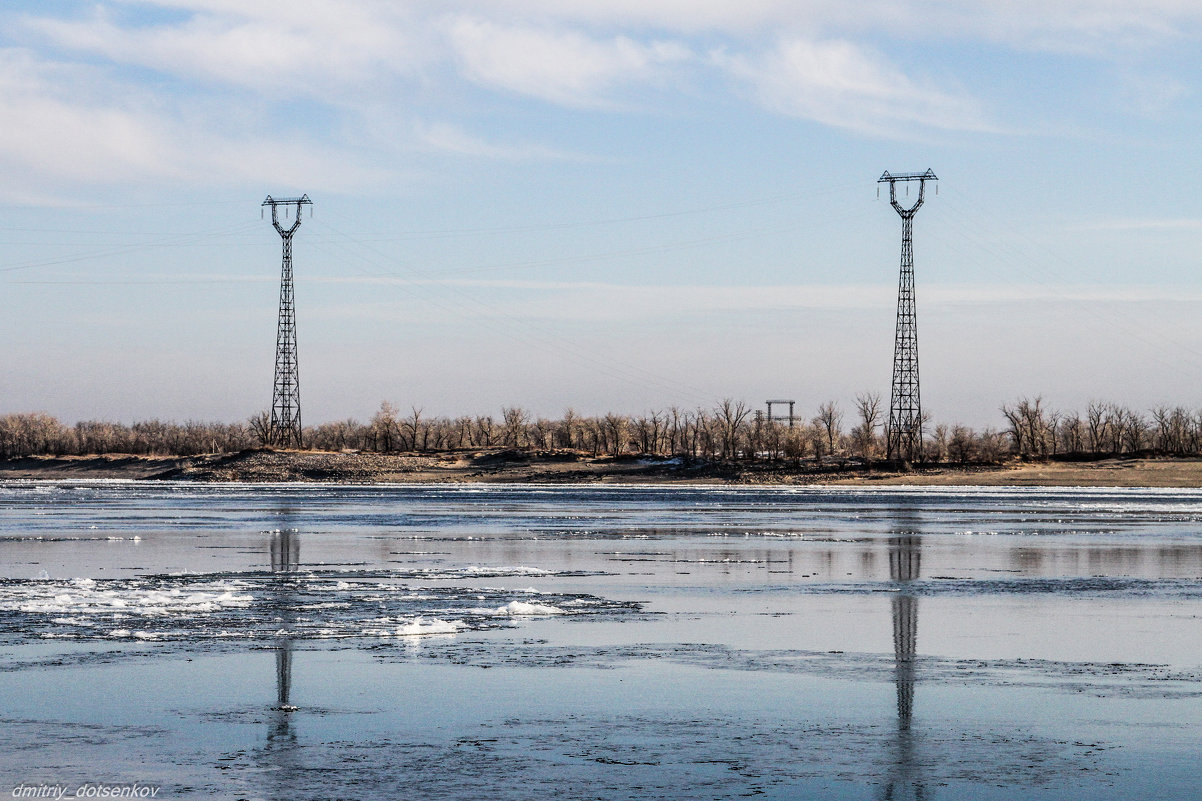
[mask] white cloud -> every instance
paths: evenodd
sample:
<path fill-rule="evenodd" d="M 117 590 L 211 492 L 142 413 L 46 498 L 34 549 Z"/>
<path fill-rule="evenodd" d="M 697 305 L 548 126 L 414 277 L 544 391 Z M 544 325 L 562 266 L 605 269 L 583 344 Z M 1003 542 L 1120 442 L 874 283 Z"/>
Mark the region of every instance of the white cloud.
<path fill-rule="evenodd" d="M 456 5 L 478 15 L 506 19 L 539 19 L 547 22 L 668 31 L 684 34 L 715 33 L 743 37 L 766 31 L 813 37 L 831 37 L 869 31 L 909 37 L 956 39 L 966 37 L 988 39 L 1019 48 L 1112 55 L 1116 49 L 1154 47 L 1157 43 L 1198 36 L 1202 28 L 1202 6 L 1194 0 L 1148 0 L 1134 4 L 1128 0 L 978 0 L 863 0 L 853 3 L 836 0 L 662 0 L 460 0 Z"/>
<path fill-rule="evenodd" d="M 0 161 L 9 177 L 0 188 L 10 199 L 51 201 L 65 193 L 100 184 L 175 183 L 197 182 L 208 185 L 233 185 L 245 180 L 345 190 L 381 178 L 380 171 L 359 166 L 356 159 L 327 146 L 320 150 L 286 137 L 244 134 L 235 137 L 219 133 L 219 121 L 207 123 L 149 94 L 126 87 L 97 88 L 94 69 L 41 63 L 25 52 L 0 49 L 0 115 L 6 122 L 0 129 Z"/>
<path fill-rule="evenodd" d="M 418 123 L 414 126 L 418 141 L 436 150 L 476 157 L 515 161 L 540 160 L 579 160 L 583 157 L 537 145 L 502 145 L 493 143 L 472 134 L 457 126 L 447 123 Z"/>
<path fill-rule="evenodd" d="M 883 32 L 882 44 L 921 32 L 953 41 L 991 39 L 1019 47 L 1080 47 L 1102 54 L 1129 41 L 1171 41 L 1198 34 L 1202 5 L 1184 0 L 1151 0 L 1137 8 L 1119 0 L 1069 0 L 1051 5 L 1033 0 L 949 0 L 921 7 L 913 0 L 749 0 L 737 4 L 724 0 L 296 0 L 286 6 L 242 0 L 99 0 L 82 11 L 0 11 L 1 40 L 23 45 L 4 53 L 0 78 L 0 159 L 25 187 L 0 187 L 10 197 L 26 194 L 43 179 L 68 182 L 217 180 L 310 174 L 305 185 L 354 188 L 358 179 L 375 183 L 416 148 L 498 160 L 580 158 L 553 144 L 497 141 L 496 134 L 421 120 L 470 118 L 460 106 L 477 98 L 457 91 L 465 81 L 492 90 L 570 107 L 619 110 L 646 106 L 646 90 L 680 93 L 712 88 L 715 70 L 734 77 L 750 96 L 769 111 L 863 133 L 911 139 L 916 131 L 996 131 L 984 104 L 953 79 L 910 73 L 860 40 L 864 32 Z M 1125 85 L 1149 115 L 1179 104 L 1189 90 L 1167 70 L 1152 68 Z"/>
<path fill-rule="evenodd" d="M 477 83 L 569 106 L 595 107 L 612 105 L 611 90 L 636 82 L 654 82 L 662 76 L 665 68 L 688 60 L 692 56 L 685 45 L 668 41 L 641 43 L 625 36 L 595 39 L 573 30 L 562 30 L 523 25 L 501 25 L 482 18 L 461 16 L 448 21 L 448 35 L 464 76 Z"/>
<path fill-rule="evenodd" d="M 25 18 L 26 27 L 62 48 L 97 55 L 119 64 L 149 67 L 164 73 L 294 95 L 318 94 L 334 100 L 349 87 L 399 74 L 414 75 L 431 58 L 421 37 L 413 35 L 404 4 L 310 2 L 279 8 L 269 4 L 212 2 L 159 3 L 195 12 L 183 22 L 146 25 L 121 25 L 102 10 L 86 19 Z"/>
<path fill-rule="evenodd" d="M 1166 74 L 1147 74 L 1136 71 L 1127 71 L 1120 75 L 1118 84 L 1118 108 L 1148 119 L 1161 119 L 1191 93 L 1188 85 Z"/>
<path fill-rule="evenodd" d="M 495 15 L 503 18 L 538 19 L 594 25 L 645 28 L 684 32 L 724 31 L 729 32 L 747 32 L 778 23 L 853 19 L 860 16 L 874 17 L 873 11 L 891 1 L 870 0 L 852 5 L 840 0 L 742 0 L 736 3 L 728 0 L 583 0 L 462 0 L 459 5 L 480 16 Z"/>
<path fill-rule="evenodd" d="M 1124 0 L 1060 0 L 1050 3 L 1040 0 L 988 0 L 984 2 L 963 1 L 948 6 L 949 13 L 935 26 L 1007 43 L 1018 48 L 1071 53 L 1086 53 L 1107 58 L 1120 50 L 1151 48 L 1184 37 L 1196 38 L 1202 30 L 1202 6 L 1192 0 L 1149 0 L 1135 4 Z"/>
<path fill-rule="evenodd" d="M 962 93 L 950 92 L 909 77 L 877 53 L 846 40 L 815 41 L 795 38 L 780 42 L 776 48 L 764 55 L 732 55 L 719 50 L 711 55 L 714 63 L 750 84 L 758 100 L 770 110 L 864 133 L 890 133 L 895 122 L 948 130 L 991 131 L 976 100 Z"/>
<path fill-rule="evenodd" d="M 27 53 L 5 49 L 0 54 L 0 114 L 6 123 L 0 129 L 0 157 L 18 171 L 61 179 L 79 179 L 86 182 L 112 180 L 122 176 L 155 174 L 161 177 L 177 177 L 181 165 L 172 164 L 162 131 L 129 109 L 111 105 L 95 105 L 77 102 L 66 90 L 76 77 L 85 85 L 88 76 L 77 69 L 42 66 Z"/>

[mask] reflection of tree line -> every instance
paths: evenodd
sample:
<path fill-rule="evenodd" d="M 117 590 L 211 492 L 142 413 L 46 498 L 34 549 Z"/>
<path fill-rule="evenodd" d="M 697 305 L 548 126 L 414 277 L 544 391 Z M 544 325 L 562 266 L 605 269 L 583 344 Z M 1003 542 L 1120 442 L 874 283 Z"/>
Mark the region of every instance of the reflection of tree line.
<path fill-rule="evenodd" d="M 1078 576 L 1114 575 L 1190 578 L 1197 575 L 1202 566 L 1202 545 L 1190 544 L 1154 547 L 1140 545 L 1109 545 L 1053 547 L 1049 545 L 1017 547 L 1010 551 L 1011 565 L 1027 575 Z"/>

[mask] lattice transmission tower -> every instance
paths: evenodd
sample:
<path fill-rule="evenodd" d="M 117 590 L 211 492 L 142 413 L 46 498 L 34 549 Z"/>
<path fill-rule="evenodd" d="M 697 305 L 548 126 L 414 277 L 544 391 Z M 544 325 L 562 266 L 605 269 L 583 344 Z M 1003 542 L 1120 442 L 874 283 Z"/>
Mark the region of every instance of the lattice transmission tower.
<path fill-rule="evenodd" d="M 902 219 L 902 240 L 889 423 L 886 430 L 888 460 L 920 461 L 923 455 L 922 416 L 920 394 L 918 348 L 914 283 L 912 237 L 912 219 L 924 201 L 925 182 L 938 180 L 931 169 L 921 173 L 891 174 L 886 170 L 877 183 L 888 183 L 890 203 Z M 918 185 L 917 200 L 907 209 L 897 200 L 897 183 L 907 184 L 917 181 Z"/>
<path fill-rule="evenodd" d="M 301 223 L 302 207 L 312 203 L 306 194 L 296 198 L 274 198 L 269 195 L 261 206 L 270 206 L 273 225 L 282 238 L 282 263 L 273 396 L 267 444 L 283 447 L 303 448 L 300 403 L 292 256 L 292 237 Z M 278 214 L 282 206 L 287 220 L 295 207 L 295 218 L 287 229 L 279 223 Z"/>

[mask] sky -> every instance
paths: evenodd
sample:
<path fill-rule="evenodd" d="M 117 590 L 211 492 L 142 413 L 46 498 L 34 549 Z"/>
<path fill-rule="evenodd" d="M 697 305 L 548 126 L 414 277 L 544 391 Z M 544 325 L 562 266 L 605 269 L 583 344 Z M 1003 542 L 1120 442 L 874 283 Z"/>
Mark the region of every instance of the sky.
<path fill-rule="evenodd" d="M 538 416 L 710 407 L 722 399 L 794 398 L 802 415 L 833 399 L 851 416 L 857 393 L 889 393 L 901 226 L 876 182 L 881 173 L 934 170 L 940 180 L 913 221 L 923 407 L 939 422 L 1002 427 L 1001 404 L 1039 395 L 1053 408 L 1082 410 L 1092 401 L 1202 408 L 1202 285 L 1197 262 L 1201 237 L 1202 5 L 1195 1 L 841 0 L 298 0 L 286 4 L 236 0 L 7 0 L 0 13 L 0 413 L 43 411 L 65 420 L 243 420 L 271 405 L 281 241 L 259 207 L 265 196 L 309 195 L 314 204 L 293 239 L 303 420 L 368 419 L 383 400 L 433 416 L 495 414 L 517 405 Z"/>

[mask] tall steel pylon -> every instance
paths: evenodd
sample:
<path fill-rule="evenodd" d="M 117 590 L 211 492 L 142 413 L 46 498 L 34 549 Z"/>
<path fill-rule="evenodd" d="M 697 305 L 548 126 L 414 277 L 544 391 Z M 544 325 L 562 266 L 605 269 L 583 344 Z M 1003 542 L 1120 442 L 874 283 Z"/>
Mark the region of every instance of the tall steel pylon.
<path fill-rule="evenodd" d="M 268 443 L 280 447 L 303 448 L 300 402 L 292 260 L 292 237 L 301 223 L 302 206 L 312 204 L 307 195 L 296 198 L 274 198 L 269 195 L 261 206 L 270 206 L 273 225 L 282 238 L 282 263 L 273 396 Z M 283 206 L 287 217 L 291 207 L 295 205 L 295 217 L 290 227 L 284 228 L 278 220 L 278 210 Z"/>
<path fill-rule="evenodd" d="M 925 182 L 938 180 L 932 170 L 920 173 L 891 174 L 886 170 L 877 183 L 889 183 L 890 204 L 902 219 L 902 239 L 889 424 L 886 431 L 888 460 L 921 461 L 923 454 L 922 429 L 923 422 L 921 409 L 912 240 L 912 219 L 924 201 Z M 905 208 L 897 201 L 896 184 L 918 181 L 917 199 L 911 207 Z"/>

